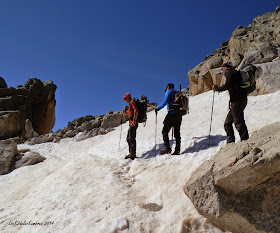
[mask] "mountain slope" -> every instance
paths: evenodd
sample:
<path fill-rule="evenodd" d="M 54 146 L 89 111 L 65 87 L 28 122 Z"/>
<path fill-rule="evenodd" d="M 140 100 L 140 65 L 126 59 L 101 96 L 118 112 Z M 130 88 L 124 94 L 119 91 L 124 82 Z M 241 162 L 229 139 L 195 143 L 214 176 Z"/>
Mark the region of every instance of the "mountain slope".
<path fill-rule="evenodd" d="M 122 230 L 122 232 L 191 232 L 220 232 L 220 230 L 208 223 L 205 218 L 199 215 L 183 191 L 183 187 L 192 172 L 204 161 L 208 159 L 216 153 L 225 145 L 225 133 L 223 127 L 223 121 L 227 114 L 228 96 L 225 92 L 215 96 L 211 142 L 212 147 L 208 148 L 208 138 L 213 92 L 208 92 L 190 98 L 190 114 L 183 117 L 181 132 L 182 146 L 180 156 L 154 156 L 156 118 L 154 112 L 148 113 L 148 120 L 146 128 L 140 124 L 137 133 L 137 154 L 139 158 L 133 161 L 123 159 L 128 150 L 125 139 L 129 123 L 117 127 L 110 133 L 77 142 L 75 138 L 65 139 L 58 143 L 48 143 L 31 146 L 27 145 L 19 145 L 20 149 L 27 148 L 38 152 L 47 158 L 43 163 L 18 169 L 9 174 L 0 177 L 0 188 L 2 196 L 0 200 L 0 232 L 116 232 Z M 250 133 L 264 126 L 279 120 L 280 108 L 280 91 L 272 94 L 250 97 L 245 113 L 245 119 Z M 161 133 L 163 120 L 166 114 L 166 110 L 161 110 L 158 115 L 157 136 L 157 155 L 162 146 L 162 138 Z M 49 221 L 47 225 L 28 225 L 29 221 L 40 224 Z M 120 148 L 119 143 L 121 129 L 122 130 Z"/>

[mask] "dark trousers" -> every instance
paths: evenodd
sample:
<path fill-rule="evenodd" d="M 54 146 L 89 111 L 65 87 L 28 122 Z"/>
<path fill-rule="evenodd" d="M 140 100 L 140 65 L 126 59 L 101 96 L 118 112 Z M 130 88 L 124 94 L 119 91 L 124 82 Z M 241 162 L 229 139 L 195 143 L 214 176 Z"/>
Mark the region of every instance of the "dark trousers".
<path fill-rule="evenodd" d="M 229 112 L 225 120 L 224 124 L 224 128 L 227 134 L 227 143 L 235 142 L 235 139 L 234 132 L 232 124 L 234 123 L 234 124 L 236 128 L 239 133 L 241 140 L 247 140 L 249 137 L 247 128 L 245 123 L 244 116 L 244 110 L 247 104 L 247 99 L 245 99 L 237 103 L 231 103 Z"/>
<path fill-rule="evenodd" d="M 133 155 L 137 154 L 136 153 L 136 131 L 138 127 L 138 122 L 135 126 L 131 126 L 130 124 L 128 131 L 126 140 L 128 143 L 129 149 L 129 153 Z"/>
<path fill-rule="evenodd" d="M 176 146 L 175 150 L 180 151 L 181 141 L 180 132 L 180 128 L 182 120 L 182 116 L 181 115 L 173 114 L 167 114 L 163 123 L 164 125 L 163 129 L 162 131 L 164 144 L 165 148 L 170 148 L 170 146 L 168 134 L 171 128 L 174 127 L 174 134 L 176 141 Z"/>

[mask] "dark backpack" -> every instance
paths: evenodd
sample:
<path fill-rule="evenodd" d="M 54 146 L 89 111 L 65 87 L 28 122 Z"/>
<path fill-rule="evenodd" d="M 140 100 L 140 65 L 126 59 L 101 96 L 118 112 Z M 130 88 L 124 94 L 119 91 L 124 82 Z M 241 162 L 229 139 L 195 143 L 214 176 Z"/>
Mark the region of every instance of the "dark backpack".
<path fill-rule="evenodd" d="M 189 111 L 189 104 L 188 97 L 189 95 L 187 89 L 183 89 L 182 91 L 174 91 L 175 93 L 175 99 L 173 105 L 169 110 L 170 111 L 175 112 L 177 114 L 182 115 L 180 116 L 186 115 Z M 181 90 L 181 87 L 180 88 Z"/>
<path fill-rule="evenodd" d="M 256 88 L 255 74 L 257 69 L 254 65 L 250 64 L 244 64 L 239 71 L 241 75 L 242 78 L 240 87 L 248 94 L 253 92 Z"/>
<path fill-rule="evenodd" d="M 145 99 L 141 99 L 141 100 L 133 98 L 133 99 L 136 103 L 138 110 L 138 114 L 137 121 L 140 123 L 145 123 L 147 120 L 147 100 Z"/>

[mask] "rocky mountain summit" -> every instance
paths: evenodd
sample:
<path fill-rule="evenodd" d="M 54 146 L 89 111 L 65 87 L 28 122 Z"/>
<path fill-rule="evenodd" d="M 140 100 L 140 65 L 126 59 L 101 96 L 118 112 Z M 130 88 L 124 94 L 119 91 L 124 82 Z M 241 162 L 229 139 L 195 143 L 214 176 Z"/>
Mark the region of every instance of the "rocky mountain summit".
<path fill-rule="evenodd" d="M 221 71 L 221 66 L 224 62 L 231 61 L 234 66 L 238 66 L 241 62 L 254 64 L 258 67 L 257 80 L 257 88 L 253 95 L 271 93 L 280 89 L 280 84 L 279 80 L 280 72 L 280 63 L 279 59 L 280 49 L 280 7 L 277 7 L 275 11 L 256 17 L 251 24 L 245 27 L 243 26 L 238 26 L 233 32 L 231 36 L 227 41 L 222 43 L 220 47 L 214 51 L 214 53 L 205 57 L 204 61 L 188 72 L 188 75 L 190 83 L 190 95 L 196 95 L 211 90 L 213 84 L 219 85 L 224 82 Z"/>

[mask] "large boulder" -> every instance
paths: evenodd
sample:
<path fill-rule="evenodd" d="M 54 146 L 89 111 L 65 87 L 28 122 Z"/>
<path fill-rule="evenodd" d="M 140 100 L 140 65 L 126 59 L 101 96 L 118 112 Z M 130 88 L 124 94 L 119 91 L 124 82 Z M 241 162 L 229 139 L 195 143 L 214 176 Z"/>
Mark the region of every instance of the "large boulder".
<path fill-rule="evenodd" d="M 257 94 L 264 94 L 276 92 L 278 90 L 280 90 L 280 61 L 273 61 L 275 62 L 270 62 L 256 65 L 258 68 L 257 78 L 256 83 L 257 81 L 257 86 L 256 90 Z"/>
<path fill-rule="evenodd" d="M 113 112 L 109 112 L 111 113 L 105 115 L 103 119 L 103 121 L 101 125 L 101 128 L 106 129 L 110 128 L 115 127 L 121 124 L 123 116 L 123 114 L 121 112 L 117 111 Z"/>
<path fill-rule="evenodd" d="M 0 175 L 2 175 L 8 173 L 10 170 L 14 161 L 15 156 L 18 154 L 17 144 L 12 140 L 3 140 L 1 141 L 0 142 Z"/>
<path fill-rule="evenodd" d="M 254 19 L 252 24 L 248 25 L 247 27 L 239 26 L 234 30 L 230 38 L 225 42 L 221 44 L 221 48 L 216 49 L 213 54 L 208 55 L 205 60 L 188 72 L 188 75 L 190 84 L 189 89 L 191 95 L 196 95 L 211 90 L 211 85 L 215 84 L 219 85 L 220 77 L 217 82 L 215 75 L 218 72 L 212 70 L 219 69 L 223 62 L 231 61 L 236 68 L 241 62 L 256 64 L 264 64 L 278 60 L 279 60 L 280 42 L 280 12 L 278 7 L 274 12 L 269 13 L 259 16 Z M 258 82 L 258 86 L 257 90 L 254 94 L 272 93 L 275 89 L 273 83 L 277 83 L 278 75 L 275 76 L 269 75 L 272 81 L 268 84 L 268 82 Z M 272 73 L 276 73 L 273 70 Z M 266 89 L 266 91 L 262 90 Z"/>
<path fill-rule="evenodd" d="M 255 233 L 268 232 L 272 233 L 279 232 L 280 226 L 280 201 L 279 197 L 280 189 L 280 121 L 265 127 L 258 131 L 253 133 L 249 139 L 240 143 L 234 144 L 229 144 L 209 160 L 204 162 L 200 167 L 191 174 L 190 178 L 184 188 L 185 192 L 192 202 L 200 214 L 204 216 L 215 225 L 224 230 L 230 231 L 234 233 Z"/>
<path fill-rule="evenodd" d="M 55 108 L 56 102 L 55 97 L 56 85 L 54 85 L 52 81 L 41 82 L 39 79 L 28 79 L 24 86 L 19 86 L 16 88 L 9 88 L 5 87 L 0 89 L 0 139 L 5 139 L 18 136 L 25 137 L 25 122 L 28 118 L 31 122 L 34 130 L 41 135 L 49 132 L 53 127 L 55 123 Z"/>
<path fill-rule="evenodd" d="M 25 166 L 34 165 L 38 163 L 42 162 L 46 159 L 45 157 L 41 155 L 37 152 L 27 151 L 29 152 L 24 153 L 24 154 L 20 160 L 16 161 L 15 166 L 16 169 Z"/>

